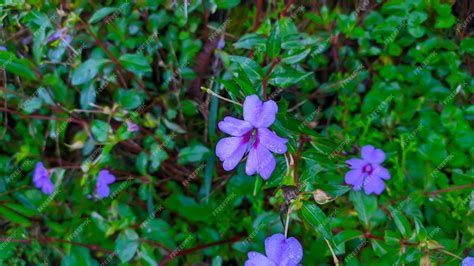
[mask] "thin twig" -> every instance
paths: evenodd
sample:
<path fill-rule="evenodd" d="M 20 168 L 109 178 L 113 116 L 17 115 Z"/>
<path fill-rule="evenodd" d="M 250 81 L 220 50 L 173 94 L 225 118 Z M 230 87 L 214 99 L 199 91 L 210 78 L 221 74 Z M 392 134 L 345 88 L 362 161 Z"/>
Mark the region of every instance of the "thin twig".
<path fill-rule="evenodd" d="M 204 87 L 201 87 L 201 89 L 208 93 L 209 94 L 210 94 L 220 99 L 237 105 L 242 106 L 242 104 L 232 100 L 221 96 L 209 89 Z"/>
<path fill-rule="evenodd" d="M 339 264 L 338 258 L 336 256 L 329 241 L 325 238 L 324 238 L 329 248 L 333 258 L 334 262 L 335 265 L 338 266 Z"/>
<path fill-rule="evenodd" d="M 266 100 L 267 98 L 267 85 L 268 79 L 271 73 L 274 68 L 280 61 L 281 60 L 277 57 L 278 58 L 273 59 L 272 63 L 269 69 L 265 75 L 262 81 L 262 85 L 263 95 Z"/>

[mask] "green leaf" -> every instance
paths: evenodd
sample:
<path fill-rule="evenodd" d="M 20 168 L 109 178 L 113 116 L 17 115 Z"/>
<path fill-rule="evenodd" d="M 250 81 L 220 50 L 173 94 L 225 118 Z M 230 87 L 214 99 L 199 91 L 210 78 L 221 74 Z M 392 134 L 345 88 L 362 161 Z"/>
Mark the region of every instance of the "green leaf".
<path fill-rule="evenodd" d="M 125 232 L 120 234 L 116 241 L 116 248 L 119 259 L 124 263 L 129 261 L 132 259 L 138 248 L 138 235 L 135 231 L 130 229 L 126 229 Z"/>
<path fill-rule="evenodd" d="M 138 107 L 143 103 L 143 100 L 140 94 L 135 90 L 119 90 L 119 95 L 117 100 L 125 109 L 130 110 L 136 109 Z"/>
<path fill-rule="evenodd" d="M 95 78 L 95 77 L 104 64 L 108 63 L 110 61 L 106 59 L 99 59 L 91 58 L 84 62 L 75 69 L 72 73 L 71 81 L 72 85 L 78 85 L 83 84 L 90 81 Z"/>
<path fill-rule="evenodd" d="M 11 210 L 4 207 L 0 206 L 0 216 L 14 223 L 18 224 L 22 224 L 25 226 L 30 226 L 31 224 L 31 222 L 26 218 L 17 214 L 16 212 L 11 211 Z"/>
<path fill-rule="evenodd" d="M 34 66 L 31 62 L 26 59 L 18 59 L 13 53 L 5 51 L 0 51 L 0 68 L 3 68 L 7 71 L 19 76 L 31 80 L 35 80 L 38 78 L 34 70 Z"/>
<path fill-rule="evenodd" d="M 136 54 L 123 54 L 119 59 L 120 63 L 128 70 L 134 73 L 139 74 L 143 74 L 152 71 L 151 67 L 149 63 L 146 58 L 142 55 Z"/>
<path fill-rule="evenodd" d="M 91 130 L 94 137 L 100 142 L 105 142 L 107 139 L 107 135 L 110 131 L 111 129 L 108 123 L 100 120 L 93 120 L 91 126 Z"/>
<path fill-rule="evenodd" d="M 332 184 L 322 184 L 317 186 L 325 192 L 329 194 L 333 197 L 337 197 L 341 196 L 346 193 L 352 189 L 352 187 L 348 186 Z"/>
<path fill-rule="evenodd" d="M 189 100 L 183 100 L 181 103 L 181 109 L 184 115 L 185 114 L 187 116 L 191 116 L 197 114 L 198 112 L 198 105 L 195 101 Z"/>
<path fill-rule="evenodd" d="M 461 51 L 471 54 L 474 54 L 474 37 L 470 37 L 463 39 L 460 46 L 461 47 Z"/>
<path fill-rule="evenodd" d="M 320 208 L 316 204 L 308 202 L 304 202 L 302 207 L 300 213 L 304 221 L 311 225 L 313 228 L 319 232 L 335 247 L 334 237 L 330 228 L 329 225 L 330 220 L 328 218 Z"/>
<path fill-rule="evenodd" d="M 268 56 L 272 59 L 277 58 L 281 50 L 281 40 L 280 27 L 278 22 L 277 22 L 272 29 L 272 30 L 267 41 L 267 49 L 266 51 Z"/>
<path fill-rule="evenodd" d="M 104 7 L 95 12 L 91 17 L 88 22 L 91 24 L 92 24 L 102 19 L 115 11 L 118 8 L 112 7 Z"/>
<path fill-rule="evenodd" d="M 311 49 L 307 48 L 309 49 L 306 49 L 301 51 L 291 50 L 283 57 L 282 62 L 286 64 L 294 64 L 298 63 L 303 60 L 311 53 Z"/>
<path fill-rule="evenodd" d="M 362 191 L 351 191 L 349 198 L 354 204 L 360 220 L 363 224 L 365 228 L 370 229 L 370 219 L 375 211 L 377 210 L 377 200 L 375 196 L 369 196 L 365 195 Z"/>
<path fill-rule="evenodd" d="M 218 9 L 230 9 L 235 7 L 240 4 L 240 0 L 215 0 L 214 2 L 216 5 Z"/>
<path fill-rule="evenodd" d="M 205 146 L 204 145 L 199 143 L 195 143 L 188 147 L 184 148 L 179 152 L 178 157 L 178 164 L 184 164 L 192 162 L 199 162 L 203 160 L 208 153 L 209 155 L 209 149 Z"/>
<path fill-rule="evenodd" d="M 389 209 L 391 213 L 391 215 L 397 227 L 402 235 L 406 237 L 410 235 L 411 234 L 411 230 L 410 225 L 406 217 L 402 214 L 400 210 L 395 210 L 393 207 L 389 206 Z"/>
<path fill-rule="evenodd" d="M 263 76 L 263 71 L 259 64 L 253 60 L 249 58 L 240 56 L 229 56 L 229 60 L 233 62 L 236 62 L 240 68 L 247 76 L 249 80 L 253 83 L 262 80 Z"/>
<path fill-rule="evenodd" d="M 138 156 L 135 162 L 136 169 L 143 175 L 145 175 L 147 172 L 148 159 L 148 155 L 144 152 L 141 152 Z"/>
<path fill-rule="evenodd" d="M 281 87 L 288 87 L 296 84 L 302 81 L 314 74 L 311 72 L 304 72 L 296 70 L 290 67 L 276 67 L 272 72 L 269 79 L 268 83 L 274 86 Z"/>
<path fill-rule="evenodd" d="M 264 45 L 265 43 L 265 39 L 260 35 L 253 33 L 249 34 L 247 34 L 241 37 L 237 42 L 233 43 L 234 48 L 239 49 L 251 49 L 255 47 L 255 46 Z"/>
<path fill-rule="evenodd" d="M 165 207 L 177 212 L 181 216 L 193 222 L 202 221 L 207 221 L 212 214 L 213 210 L 210 206 L 205 203 L 198 204 L 193 198 L 187 197 L 181 194 L 174 194 L 166 199 L 165 204 L 164 202 Z M 230 207 L 231 205 L 227 206 Z"/>

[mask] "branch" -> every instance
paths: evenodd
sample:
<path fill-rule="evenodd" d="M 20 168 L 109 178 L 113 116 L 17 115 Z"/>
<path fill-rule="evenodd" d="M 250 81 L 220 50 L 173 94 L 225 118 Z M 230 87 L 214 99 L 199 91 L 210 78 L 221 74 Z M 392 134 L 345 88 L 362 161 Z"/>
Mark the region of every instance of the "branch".
<path fill-rule="evenodd" d="M 285 7 L 281 13 L 281 17 L 285 17 L 286 16 L 288 11 L 291 6 L 295 1 L 296 0 L 290 0 Z"/>
<path fill-rule="evenodd" d="M 276 65 L 280 62 L 280 58 L 276 57 L 278 58 L 273 59 L 272 63 L 269 69 L 265 75 L 262 81 L 262 85 L 263 93 L 264 98 L 267 99 L 267 85 L 268 79 L 272 71 Z"/>
<path fill-rule="evenodd" d="M 80 243 L 81 242 L 69 241 L 51 237 L 48 238 L 32 239 L 16 239 L 4 238 L 0 238 L 0 242 L 5 242 L 22 243 L 26 244 L 31 245 L 35 242 L 41 243 L 42 244 L 61 243 L 70 244 L 87 248 L 90 250 L 94 251 L 98 251 L 110 254 L 114 252 L 101 247 L 97 245 Z"/>
<path fill-rule="evenodd" d="M 460 190 L 467 188 L 474 187 L 474 183 L 470 183 L 472 184 L 469 184 L 457 186 L 452 187 L 444 189 L 437 190 L 430 192 L 425 192 L 425 195 L 436 195 L 441 193 L 453 191 Z"/>
<path fill-rule="evenodd" d="M 173 256 L 171 253 L 162 260 L 159 264 L 159 266 L 163 266 L 167 263 L 174 259 L 174 258 L 192 253 L 196 251 L 201 250 L 206 248 L 223 244 L 232 243 L 239 241 L 245 235 L 243 234 L 239 234 L 235 236 L 225 240 L 222 240 L 202 245 L 187 249 L 179 251 Z"/>

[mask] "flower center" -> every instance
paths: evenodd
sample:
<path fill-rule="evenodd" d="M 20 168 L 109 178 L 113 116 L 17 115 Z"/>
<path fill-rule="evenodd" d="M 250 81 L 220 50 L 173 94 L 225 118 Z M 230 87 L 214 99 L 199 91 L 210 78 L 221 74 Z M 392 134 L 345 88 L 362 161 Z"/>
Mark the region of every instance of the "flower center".
<path fill-rule="evenodd" d="M 362 169 L 363 172 L 369 174 L 369 175 L 373 172 L 373 168 L 371 164 L 369 163 L 370 164 L 366 164 Z"/>
<path fill-rule="evenodd" d="M 247 143 L 248 146 L 247 146 L 249 150 L 251 147 L 255 147 L 256 148 L 259 143 L 259 140 L 257 136 L 257 131 L 256 129 L 252 129 L 243 136 L 243 143 Z"/>

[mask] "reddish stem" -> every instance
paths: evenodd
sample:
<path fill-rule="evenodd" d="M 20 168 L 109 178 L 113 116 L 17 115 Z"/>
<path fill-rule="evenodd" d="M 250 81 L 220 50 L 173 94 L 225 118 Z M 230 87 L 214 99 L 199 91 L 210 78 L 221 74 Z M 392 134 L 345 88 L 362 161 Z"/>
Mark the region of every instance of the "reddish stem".
<path fill-rule="evenodd" d="M 263 93 L 264 98 L 267 99 L 267 85 L 268 79 L 271 73 L 274 68 L 280 61 L 281 60 L 277 57 L 278 58 L 273 59 L 272 63 L 269 69 L 265 75 L 262 81 L 262 85 Z"/>
<path fill-rule="evenodd" d="M 281 13 L 281 17 L 285 17 L 286 16 L 288 11 L 291 6 L 295 1 L 296 0 L 290 0 L 285 7 Z"/>
<path fill-rule="evenodd" d="M 470 183 L 472 184 L 469 184 L 457 186 L 452 187 L 444 189 L 437 190 L 430 192 L 424 194 L 432 195 L 436 195 L 442 193 L 451 191 L 460 190 L 467 188 L 474 187 L 474 183 Z"/>
<path fill-rule="evenodd" d="M 30 245 L 33 244 L 34 241 L 43 244 L 48 244 L 58 242 L 56 243 L 61 243 L 70 244 L 87 248 L 90 250 L 95 251 L 99 251 L 110 254 L 114 252 L 101 247 L 97 245 L 80 243 L 81 242 L 69 241 L 51 237 L 48 238 L 32 239 L 16 239 L 4 238 L 0 238 L 0 242 L 7 242 L 22 243 Z"/>
<path fill-rule="evenodd" d="M 222 240 L 202 245 L 187 249 L 177 252 L 174 256 L 170 254 L 163 259 L 159 264 L 159 266 L 163 266 L 167 263 L 174 259 L 174 258 L 192 253 L 199 250 L 218 245 L 237 242 L 237 241 L 241 240 L 244 235 L 240 234 L 225 240 Z"/>
<path fill-rule="evenodd" d="M 257 1 L 256 14 L 253 27 L 253 31 L 256 31 L 258 28 L 260 24 L 260 19 L 262 11 L 262 8 L 263 0 L 259 0 Z"/>

